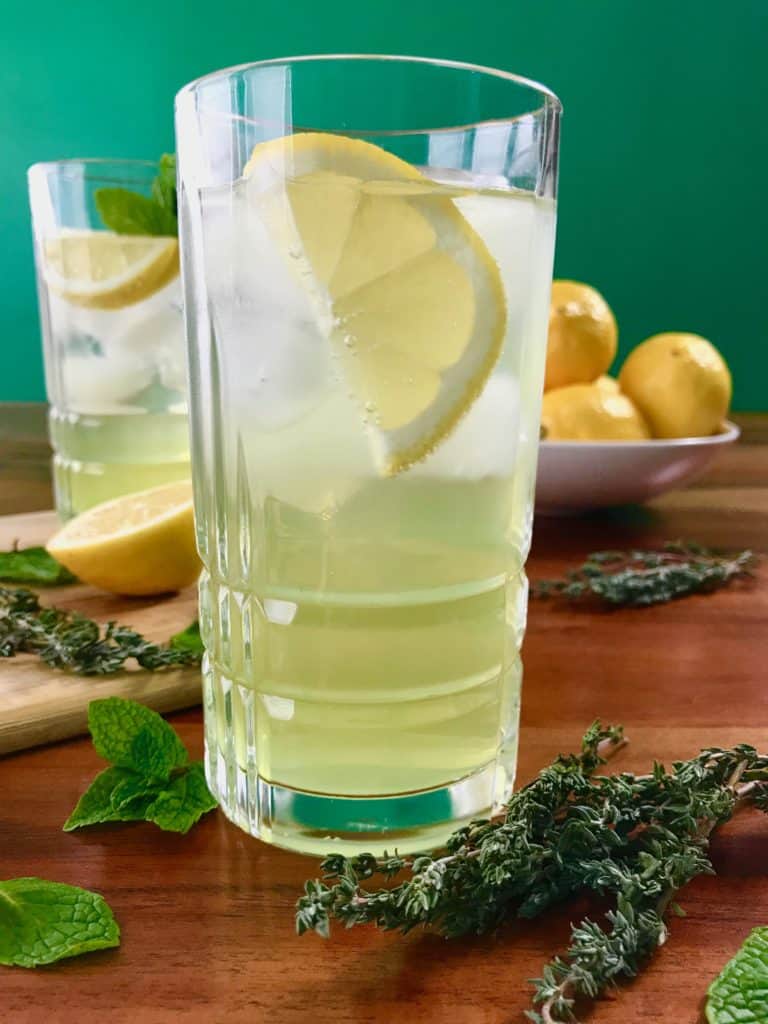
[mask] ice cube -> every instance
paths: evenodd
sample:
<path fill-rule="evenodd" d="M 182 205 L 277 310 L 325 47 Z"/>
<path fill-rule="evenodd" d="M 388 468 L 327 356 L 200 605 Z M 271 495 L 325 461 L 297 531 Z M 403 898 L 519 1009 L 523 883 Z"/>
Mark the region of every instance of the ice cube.
<path fill-rule="evenodd" d="M 61 350 L 73 352 L 98 352 L 104 349 L 104 340 L 109 334 L 110 330 L 114 328 L 115 312 L 80 307 L 69 302 L 51 292 L 48 297 L 51 332 L 56 346 Z"/>
<path fill-rule="evenodd" d="M 151 382 L 155 371 L 150 362 L 140 356 L 119 353 L 96 355 L 72 352 L 63 354 L 61 368 L 64 397 L 67 406 L 71 411 L 95 415 L 137 411 L 131 400 Z"/>
<path fill-rule="evenodd" d="M 333 374 L 328 337 L 330 326 L 329 304 L 319 289 L 293 230 L 289 210 L 280 191 L 266 196 L 247 191 L 243 182 L 224 193 L 219 189 L 202 194 L 202 214 L 205 243 L 205 263 L 211 313 L 220 356 L 234 402 L 250 424 L 265 430 L 277 430 L 302 417 L 325 397 Z"/>
<path fill-rule="evenodd" d="M 486 477 L 501 477 L 512 472 L 517 458 L 519 423 L 519 386 L 516 378 L 506 374 L 497 374 L 489 379 L 483 391 L 454 430 L 425 461 L 414 466 L 407 472 L 410 477 L 460 477 L 466 479 L 478 479 Z"/>
<path fill-rule="evenodd" d="M 534 243 L 542 230 L 537 221 L 545 208 L 526 193 L 511 190 L 506 193 L 486 194 L 479 193 L 458 198 L 454 201 L 457 208 L 481 238 L 498 268 L 501 275 L 507 306 L 507 357 L 517 350 L 524 340 L 532 301 L 530 295 L 532 268 L 535 264 Z"/>
<path fill-rule="evenodd" d="M 123 331 L 114 337 L 108 350 L 110 354 L 138 357 L 153 363 L 156 367 L 162 383 L 166 388 L 177 391 L 186 391 L 187 379 L 184 326 L 181 308 L 168 302 L 160 306 L 156 306 L 141 318 L 132 320 Z"/>

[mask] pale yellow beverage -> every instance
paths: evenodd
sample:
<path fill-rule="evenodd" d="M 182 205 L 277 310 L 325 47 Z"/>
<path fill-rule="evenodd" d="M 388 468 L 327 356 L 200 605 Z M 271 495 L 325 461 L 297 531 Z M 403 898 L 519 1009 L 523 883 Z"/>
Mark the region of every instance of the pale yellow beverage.
<path fill-rule="evenodd" d="M 524 566 L 529 547 L 555 221 L 553 200 L 512 188 L 492 187 L 470 173 L 445 174 L 437 180 L 366 143 L 307 135 L 257 146 L 243 176 L 229 188 L 201 190 L 199 204 L 210 321 L 210 344 L 200 345 L 193 373 L 193 443 L 199 547 L 206 567 L 201 584 L 201 626 L 208 652 L 204 667 L 208 780 L 229 816 L 254 834 L 301 850 L 416 848 L 436 845 L 463 820 L 491 812 L 510 792 L 515 773 L 527 589 Z M 189 310 L 194 335 L 203 311 Z"/>
<path fill-rule="evenodd" d="M 53 463 L 54 486 L 58 507 L 63 518 L 78 514 L 86 509 L 123 494 L 144 490 L 177 480 L 188 479 L 190 474 L 186 404 L 178 403 L 175 411 L 156 412 L 146 415 L 148 410 L 141 408 L 126 413 L 123 409 L 86 411 L 52 409 L 49 416 L 49 433 L 55 452 Z"/>
<path fill-rule="evenodd" d="M 186 372 L 180 286 L 177 275 L 167 286 L 146 299 L 113 309 L 92 309 L 50 292 L 47 296 L 48 327 L 46 376 L 51 406 L 49 420 L 57 510 L 65 518 L 117 496 L 190 476 L 186 394 Z"/>

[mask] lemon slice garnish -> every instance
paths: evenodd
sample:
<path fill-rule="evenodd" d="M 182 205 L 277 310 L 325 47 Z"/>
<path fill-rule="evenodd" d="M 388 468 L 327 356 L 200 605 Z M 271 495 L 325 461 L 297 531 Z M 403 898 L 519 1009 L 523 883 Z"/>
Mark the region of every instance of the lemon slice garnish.
<path fill-rule="evenodd" d="M 47 550 L 82 581 L 114 593 L 130 595 L 147 595 L 175 591 L 195 582 L 201 568 L 195 545 L 191 482 L 181 481 L 143 491 L 122 496 L 89 509 L 67 523 L 47 544 Z"/>
<path fill-rule="evenodd" d="M 318 323 L 339 356 L 345 380 L 363 411 L 378 467 L 384 475 L 395 475 L 428 455 L 449 434 L 480 394 L 500 353 L 506 325 L 505 297 L 499 270 L 484 242 L 455 207 L 451 194 L 400 159 L 370 143 L 330 134 L 302 133 L 256 145 L 244 172 L 250 204 L 310 295 Z"/>
<path fill-rule="evenodd" d="M 46 281 L 53 291 L 74 305 L 100 309 L 118 309 L 146 299 L 171 281 L 179 272 L 178 242 L 176 238 L 157 236 L 121 235 L 105 231 L 67 230 L 59 235 L 47 238 L 43 244 L 44 273 Z"/>

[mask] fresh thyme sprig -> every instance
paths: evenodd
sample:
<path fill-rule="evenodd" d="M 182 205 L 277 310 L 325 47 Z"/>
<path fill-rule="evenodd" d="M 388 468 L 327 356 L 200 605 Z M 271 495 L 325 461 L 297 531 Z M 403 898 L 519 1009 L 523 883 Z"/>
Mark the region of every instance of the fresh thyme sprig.
<path fill-rule="evenodd" d="M 694 543 L 677 541 L 666 543 L 661 551 L 603 551 L 590 554 L 582 565 L 568 572 L 564 579 L 536 581 L 532 586 L 533 597 L 545 598 L 557 595 L 573 600 L 593 597 L 615 606 L 645 606 L 666 602 L 698 592 L 709 592 L 725 586 L 733 580 L 750 576 L 757 560 L 751 551 L 746 550 L 734 555 L 719 554 Z"/>
<path fill-rule="evenodd" d="M 111 674 L 122 669 L 127 661 L 134 659 L 141 668 L 152 670 L 199 664 L 202 648 L 196 624 L 172 638 L 168 646 L 151 642 L 129 627 L 110 622 L 103 626 L 75 611 L 43 607 L 35 593 L 25 588 L 11 588 L 0 586 L 0 657 L 12 657 L 20 653 L 35 654 L 52 667 L 87 676 Z"/>
<path fill-rule="evenodd" d="M 534 1006 L 527 1016 L 540 1024 L 573 1021 L 576 999 L 592 999 L 624 977 L 634 976 L 667 935 L 666 918 L 676 891 L 700 873 L 713 873 L 707 853 L 710 832 L 731 817 L 737 806 L 749 803 L 768 811 L 768 758 L 745 744 L 726 750 L 712 747 L 689 761 L 675 763 L 670 773 L 657 763 L 649 775 L 594 776 L 604 747 L 614 750 L 623 742 L 622 729 L 594 724 L 584 737 L 581 755 L 561 757 L 511 798 L 502 818 L 472 823 L 453 834 L 441 855 L 411 857 L 362 855 L 349 859 L 334 854 L 323 861 L 323 878 L 308 882 L 297 905 L 296 924 L 299 934 L 311 929 L 327 937 L 333 918 L 350 927 L 366 923 L 405 932 L 424 924 L 449 937 L 493 930 L 509 917 L 531 918 L 577 893 L 589 891 L 612 900 L 605 928 L 587 919 L 572 928 L 571 943 L 564 956 L 553 959 L 534 984 Z M 367 884 L 377 876 L 389 884 L 376 888 Z"/>

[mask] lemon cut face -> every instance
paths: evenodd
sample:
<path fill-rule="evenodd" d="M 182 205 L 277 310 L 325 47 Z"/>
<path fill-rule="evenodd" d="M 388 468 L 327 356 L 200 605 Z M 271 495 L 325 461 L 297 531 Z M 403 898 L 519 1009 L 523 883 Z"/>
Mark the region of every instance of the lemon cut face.
<path fill-rule="evenodd" d="M 481 238 L 458 211 L 444 188 L 426 179 L 408 163 L 367 142 L 324 133 L 302 133 L 257 145 L 244 171 L 250 198 L 281 250 L 308 269 L 306 286 L 320 327 L 339 359 L 343 376 L 364 415 L 380 472 L 394 476 L 428 455 L 450 433 L 481 392 L 501 351 L 506 323 L 506 304 L 499 269 Z"/>
<path fill-rule="evenodd" d="M 201 569 L 195 545 L 191 482 L 180 481 L 148 490 L 126 495 L 93 507 L 68 522 L 47 544 L 47 550 L 82 581 L 112 593 L 139 596 L 172 592 L 194 583 Z"/>
<path fill-rule="evenodd" d="M 44 276 L 51 290 L 75 306 L 107 310 L 119 309 L 146 299 L 174 279 L 179 274 L 179 251 L 177 239 L 163 236 L 120 235 L 113 232 L 70 229 L 43 242 Z"/>

